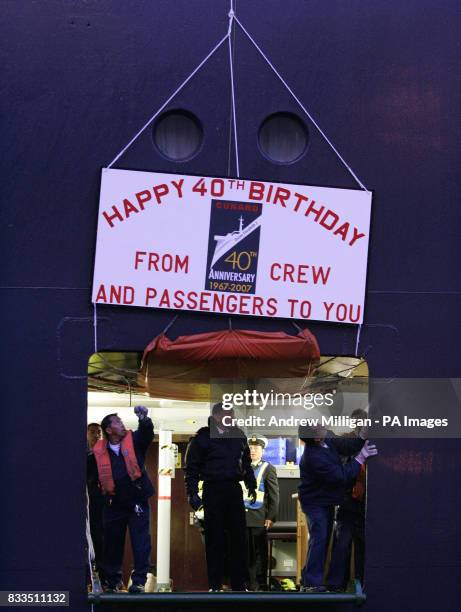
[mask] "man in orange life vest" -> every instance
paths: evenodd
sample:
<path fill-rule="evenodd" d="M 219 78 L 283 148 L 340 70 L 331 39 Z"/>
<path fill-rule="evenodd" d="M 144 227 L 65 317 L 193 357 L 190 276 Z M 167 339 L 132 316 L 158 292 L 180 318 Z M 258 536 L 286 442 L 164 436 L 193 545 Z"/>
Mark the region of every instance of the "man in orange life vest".
<path fill-rule="evenodd" d="M 117 591 L 122 580 L 121 569 L 124 549 L 126 528 L 129 527 L 134 560 L 134 568 L 130 593 L 143 592 L 150 560 L 151 544 L 149 529 L 149 511 L 148 498 L 153 495 L 154 489 L 146 473 L 144 465 L 145 455 L 154 435 L 153 423 L 147 415 L 147 408 L 138 405 L 134 410 L 139 420 L 137 432 L 127 431 L 120 417 L 116 414 L 107 415 L 100 423 L 104 438 L 95 444 L 92 455 L 88 457 L 88 482 L 98 480 L 105 498 L 105 504 L 103 514 L 104 536 L 104 545 L 103 568 L 108 590 Z"/>

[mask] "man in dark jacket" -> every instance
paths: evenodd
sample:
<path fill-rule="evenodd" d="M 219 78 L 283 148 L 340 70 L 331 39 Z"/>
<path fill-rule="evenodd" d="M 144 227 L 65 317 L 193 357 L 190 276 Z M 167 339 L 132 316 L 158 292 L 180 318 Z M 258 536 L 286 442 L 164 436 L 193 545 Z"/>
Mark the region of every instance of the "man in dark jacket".
<path fill-rule="evenodd" d="M 256 492 L 256 501 L 252 502 L 245 494 L 246 519 L 248 546 L 249 574 L 249 589 L 257 591 L 267 590 L 268 555 L 267 532 L 276 520 L 278 511 L 279 499 L 279 487 L 276 469 L 273 465 L 263 459 L 263 453 L 268 441 L 261 436 L 253 435 L 248 438 L 250 450 L 252 465 L 255 474 L 257 487 Z"/>
<path fill-rule="evenodd" d="M 329 539 L 333 523 L 335 505 L 339 504 L 345 496 L 347 487 L 354 482 L 367 458 L 377 454 L 376 447 L 365 442 L 366 432 L 361 432 L 357 438 L 338 438 L 321 426 L 300 428 L 299 436 L 306 446 L 300 464 L 301 482 L 299 486 L 299 500 L 307 521 L 309 532 L 309 543 L 306 564 L 302 571 L 303 592 L 319 592 L 326 591 L 323 581 L 324 567 Z M 345 464 L 341 460 L 341 456 L 350 456 L 357 453 L 353 460 Z"/>
<path fill-rule="evenodd" d="M 230 577 L 232 590 L 237 591 L 245 590 L 245 583 L 248 573 L 246 549 L 246 529 L 242 487 L 239 482 L 243 480 L 249 492 L 250 499 L 254 501 L 256 497 L 256 481 L 251 464 L 250 453 L 246 437 L 240 429 L 223 425 L 223 418 L 227 417 L 224 422 L 233 417 L 233 412 L 222 408 L 222 404 L 215 404 L 207 427 L 202 427 L 190 441 L 185 457 L 185 481 L 189 502 L 193 509 L 198 510 L 203 504 L 204 512 L 205 542 L 209 587 L 211 591 L 221 591 L 222 587 L 226 549 L 226 531 L 229 537 Z M 198 484 L 203 481 L 203 497 L 198 496 Z"/>
<path fill-rule="evenodd" d="M 118 414 L 107 415 L 100 424 L 105 439 L 97 442 L 88 458 L 88 478 L 89 486 L 99 481 L 105 500 L 103 513 L 104 543 L 103 570 L 108 590 L 117 590 L 120 584 L 126 529 L 129 528 L 134 560 L 134 571 L 132 575 L 132 584 L 129 590 L 133 593 L 143 592 L 150 560 L 151 542 L 149 530 L 149 510 L 148 499 L 155 492 L 145 470 L 144 463 L 147 450 L 154 437 L 153 423 L 147 415 L 147 408 L 138 405 L 134 410 L 139 420 L 138 428 L 136 432 L 127 431 Z"/>
<path fill-rule="evenodd" d="M 355 578 L 359 579 L 363 587 L 364 572 L 365 530 L 366 469 L 366 465 L 362 465 L 356 481 L 348 489 L 345 497 L 341 502 L 336 511 L 334 540 L 328 578 L 329 588 L 336 590 L 345 590 L 350 577 L 352 543 L 354 547 L 354 568 Z M 368 417 L 367 412 L 362 409 L 356 409 L 351 414 L 351 418 L 364 419 Z M 357 437 L 360 433 L 360 427 L 341 437 Z M 349 462 L 354 457 L 348 457 Z"/>

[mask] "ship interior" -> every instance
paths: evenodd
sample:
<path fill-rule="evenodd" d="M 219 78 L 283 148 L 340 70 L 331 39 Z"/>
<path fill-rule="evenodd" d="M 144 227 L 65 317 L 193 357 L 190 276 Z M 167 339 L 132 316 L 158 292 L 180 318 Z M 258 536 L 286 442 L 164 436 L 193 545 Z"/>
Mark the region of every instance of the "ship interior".
<path fill-rule="evenodd" d="M 117 412 L 128 429 L 136 430 L 138 421 L 133 408 L 138 405 L 146 406 L 154 423 L 155 437 L 146 455 L 146 471 L 158 491 L 160 474 L 169 479 L 168 485 L 171 489 L 171 504 L 168 542 L 158 539 L 158 500 L 156 495 L 150 498 L 151 566 L 143 597 L 168 598 L 187 594 L 189 598 L 215 595 L 208 592 L 205 553 L 202 533 L 187 498 L 184 482 L 184 460 L 188 442 L 197 430 L 207 424 L 211 404 L 210 400 L 194 401 L 157 396 L 155 386 L 149 385 L 143 365 L 143 352 L 103 352 L 92 354 L 88 364 L 88 411 L 87 424 L 100 423 L 105 415 Z M 277 520 L 268 532 L 269 562 L 266 595 L 299 595 L 300 577 L 308 545 L 308 529 L 297 498 L 297 490 L 299 482 L 299 463 L 304 444 L 294 435 L 287 436 L 281 429 L 270 434 L 263 458 L 276 467 L 280 493 L 279 511 Z M 309 384 L 317 391 L 334 391 L 335 399 L 330 411 L 331 415 L 349 415 L 358 408 L 368 410 L 368 367 L 366 361 L 353 357 L 321 356 L 310 372 Z M 90 559 L 86 585 L 92 603 L 104 603 L 104 599 L 130 598 L 129 594 L 108 595 L 103 592 L 94 563 Z M 360 602 L 363 597 L 363 585 L 355 579 L 354 552 L 352 545 L 349 586 L 346 593 L 331 595 L 332 600 Z M 123 590 L 128 590 L 133 563 L 129 535 L 127 531 L 123 564 Z M 160 465 L 166 459 L 158 445 L 162 430 L 170 433 L 170 466 Z M 163 578 L 160 587 L 157 582 L 157 564 L 160 557 L 165 564 L 165 553 L 168 566 L 168 585 Z M 331 426 L 331 430 L 337 435 L 351 434 L 347 427 Z M 252 434 L 251 428 L 243 428 L 247 436 Z M 168 547 L 167 551 L 159 552 L 157 546 Z"/>

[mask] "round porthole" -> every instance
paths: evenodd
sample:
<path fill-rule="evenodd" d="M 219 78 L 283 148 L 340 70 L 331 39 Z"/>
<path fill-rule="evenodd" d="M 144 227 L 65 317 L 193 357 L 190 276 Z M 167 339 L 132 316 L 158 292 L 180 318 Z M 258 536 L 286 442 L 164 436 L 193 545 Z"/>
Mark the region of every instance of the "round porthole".
<path fill-rule="evenodd" d="M 303 121 L 295 114 L 286 112 L 277 112 L 265 118 L 260 127 L 258 135 L 258 145 L 263 155 L 272 162 L 280 164 L 290 164 L 299 160 L 306 152 L 308 143 L 309 135 L 307 127 Z"/>
<path fill-rule="evenodd" d="M 187 161 L 196 155 L 200 149 L 203 141 L 203 130 L 200 121 L 195 115 L 188 111 L 182 110 L 174 110 L 163 113 L 156 121 L 153 128 L 153 141 L 155 146 L 163 156 L 172 161 Z"/>

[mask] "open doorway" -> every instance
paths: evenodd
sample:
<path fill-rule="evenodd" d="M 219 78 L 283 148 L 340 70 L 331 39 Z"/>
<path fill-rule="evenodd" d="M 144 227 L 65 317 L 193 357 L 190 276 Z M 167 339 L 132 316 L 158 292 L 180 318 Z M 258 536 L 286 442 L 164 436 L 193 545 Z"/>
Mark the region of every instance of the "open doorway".
<path fill-rule="evenodd" d="M 200 428 L 206 426 L 210 415 L 210 401 L 191 401 L 151 396 L 141 374 L 142 352 L 105 352 L 92 355 L 88 365 L 88 403 L 89 453 L 94 440 L 100 436 L 100 426 L 107 415 L 117 414 L 123 422 L 127 430 L 137 430 L 139 420 L 133 408 L 140 405 L 146 407 L 155 426 L 155 435 L 145 454 L 145 470 L 155 489 L 159 491 L 159 449 L 159 431 L 170 431 L 174 460 L 171 482 L 171 514 L 169 530 L 169 561 L 170 589 L 175 592 L 208 591 L 206 558 L 200 514 L 191 509 L 184 484 L 184 461 L 189 440 Z M 281 430 L 266 437 L 263 459 L 275 467 L 279 492 L 277 519 L 268 531 L 265 545 L 267 549 L 266 586 L 271 591 L 295 590 L 299 588 L 302 567 L 305 561 L 309 537 L 306 521 L 296 497 L 300 480 L 299 465 L 304 448 L 298 437 Z M 332 417 L 349 416 L 358 409 L 366 411 L 368 406 L 368 368 L 366 362 L 357 358 L 322 356 L 312 373 L 312 381 L 316 392 L 335 391 L 335 400 L 330 410 Z M 102 566 L 104 544 L 102 519 L 103 495 L 93 487 L 89 489 L 89 529 L 95 554 L 88 582 L 90 590 L 104 589 Z M 149 527 L 151 551 L 146 591 L 157 592 L 158 494 L 149 498 Z M 360 538 L 354 537 L 348 552 L 348 565 L 347 572 L 349 583 L 359 576 L 363 581 L 363 555 L 360 550 Z M 128 590 L 131 584 L 134 561 L 130 533 L 127 529 L 119 590 Z M 332 419 L 330 430 L 337 436 L 355 435 L 344 419 Z M 329 544 L 327 567 L 330 561 L 333 536 Z M 244 428 L 247 436 L 253 432 L 250 427 Z"/>

